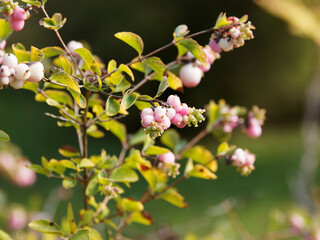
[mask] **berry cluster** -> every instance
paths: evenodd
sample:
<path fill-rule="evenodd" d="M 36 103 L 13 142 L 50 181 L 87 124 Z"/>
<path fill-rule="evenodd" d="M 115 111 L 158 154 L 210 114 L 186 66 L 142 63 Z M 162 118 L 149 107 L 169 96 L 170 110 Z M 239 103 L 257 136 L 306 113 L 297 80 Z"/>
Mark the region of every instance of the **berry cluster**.
<path fill-rule="evenodd" d="M 10 27 L 15 31 L 20 31 L 24 28 L 25 22 L 29 15 L 29 12 L 24 10 L 24 9 L 18 6 L 20 5 L 16 2 L 11 1 L 13 0 L 2 0 L 2 3 L 5 5 L 1 8 L 1 12 L 5 15 L 5 17 L 9 22 Z"/>
<path fill-rule="evenodd" d="M 4 40 L 0 42 L 0 66 L 2 64 L 3 56 L 4 58 L 5 52 L 6 40 Z"/>
<path fill-rule="evenodd" d="M 265 111 L 264 109 L 260 109 L 256 106 L 254 106 L 252 111 L 249 112 L 248 116 L 248 120 L 247 125 L 246 132 L 249 137 L 256 138 L 261 136 L 262 132 L 262 125 L 264 124 L 265 116 Z"/>
<path fill-rule="evenodd" d="M 181 67 L 180 71 L 179 72 L 179 76 L 184 86 L 190 88 L 195 87 L 200 83 L 202 76 L 203 78 L 204 73 L 210 70 L 211 66 L 215 60 L 220 58 L 220 54 L 212 51 L 208 44 L 204 49 L 203 49 L 207 57 L 206 66 L 202 65 L 198 60 L 196 60 L 194 56 L 189 51 L 186 55 L 186 58 L 189 62 Z"/>
<path fill-rule="evenodd" d="M 226 105 L 221 109 L 222 119 L 221 117 L 222 121 L 220 123 L 224 132 L 228 133 L 232 132 L 233 129 L 238 126 L 239 120 L 238 113 L 238 109 L 235 107 L 230 107 Z"/>
<path fill-rule="evenodd" d="M 180 172 L 179 173 L 180 164 L 176 163 L 175 160 L 176 160 L 175 155 L 171 152 L 167 152 L 169 153 L 162 154 L 158 156 L 158 158 L 160 162 L 158 165 L 158 168 L 162 170 L 161 171 L 165 173 L 169 176 L 171 176 L 175 178 Z"/>
<path fill-rule="evenodd" d="M 44 76 L 44 68 L 42 62 L 33 62 L 25 64 L 23 63 L 18 64 L 18 61 L 15 55 L 9 53 L 4 56 L 2 60 L 2 65 L 0 69 L 0 88 L 9 84 L 15 89 L 19 89 L 23 86 L 25 81 L 34 82 L 39 82 Z"/>
<path fill-rule="evenodd" d="M 152 107 L 143 109 L 141 113 L 141 123 L 147 133 L 153 138 L 160 136 L 165 130 L 169 128 L 172 124 L 180 128 L 184 128 L 187 124 L 189 126 L 194 125 L 196 128 L 200 122 L 202 122 L 204 119 L 203 113 L 206 111 L 203 109 L 199 109 L 191 108 L 185 103 L 181 103 L 180 98 L 175 95 L 170 95 L 167 100 L 167 104 L 170 107 L 159 106 L 154 108 Z"/>
<path fill-rule="evenodd" d="M 234 25 L 233 27 L 221 32 L 220 34 L 214 34 L 212 35 L 212 39 L 210 40 L 209 45 L 214 52 L 219 53 L 223 51 L 227 52 L 244 45 L 245 40 L 249 40 L 254 38 L 253 34 L 252 29 L 255 29 L 253 25 L 251 25 L 251 21 L 247 22 L 247 17 L 246 15 L 244 20 L 240 21 L 240 19 L 236 17 L 230 17 L 226 19 L 229 23 Z"/>
<path fill-rule="evenodd" d="M 250 153 L 248 150 L 244 150 L 240 148 L 237 148 L 234 153 L 231 157 L 230 159 L 232 162 L 233 166 L 235 166 L 239 169 L 237 170 L 240 171 L 241 175 L 246 176 L 250 174 L 252 170 L 254 170 L 255 169 L 254 164 L 256 158 L 254 154 Z"/>

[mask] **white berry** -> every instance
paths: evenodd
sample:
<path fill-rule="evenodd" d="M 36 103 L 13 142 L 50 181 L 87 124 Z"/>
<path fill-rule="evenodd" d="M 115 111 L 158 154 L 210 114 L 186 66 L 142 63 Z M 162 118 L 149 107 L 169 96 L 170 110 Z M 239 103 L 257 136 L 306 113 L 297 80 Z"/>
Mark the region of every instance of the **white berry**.
<path fill-rule="evenodd" d="M 70 41 L 67 45 L 68 50 L 71 52 L 79 48 L 83 48 L 83 44 L 80 42 L 72 40 L 73 41 Z"/>
<path fill-rule="evenodd" d="M 34 62 L 29 68 L 30 72 L 30 76 L 27 80 L 27 81 L 32 82 L 39 82 L 44 76 L 44 68 L 42 63 L 40 62 Z"/>
<path fill-rule="evenodd" d="M 219 44 L 220 48 L 227 52 L 233 49 L 233 45 L 232 41 L 228 41 L 230 40 L 226 38 L 222 38 L 221 40 L 220 38 Z"/>
<path fill-rule="evenodd" d="M 1 84 L 4 85 L 8 85 L 10 83 L 9 78 L 10 77 L 1 77 L 0 80 Z"/>
<path fill-rule="evenodd" d="M 20 80 L 24 81 L 28 79 L 30 76 L 30 72 L 29 67 L 25 64 L 18 64 L 15 69 L 16 73 L 15 71 L 15 78 L 20 81 Z"/>
<path fill-rule="evenodd" d="M 190 63 L 181 67 L 179 74 L 179 76 L 184 86 L 189 88 L 197 86 L 200 82 L 203 74 L 202 70 L 198 67 L 191 63 Z"/>
<path fill-rule="evenodd" d="M 8 67 L 4 65 L 2 67 L 1 65 L 0 72 L 0 76 L 3 77 L 9 77 L 11 73 L 10 72 L 10 71 L 9 67 Z"/>
<path fill-rule="evenodd" d="M 10 54 L 5 54 L 4 58 L 3 56 L 3 62 L 2 60 L 3 65 L 8 66 L 6 67 L 12 68 L 16 67 L 18 65 L 18 61 L 15 55 L 13 54 L 12 54 L 8 53 Z"/>
<path fill-rule="evenodd" d="M 10 82 L 11 87 L 13 87 L 15 89 L 19 89 L 23 87 L 25 81 L 21 80 L 23 81 L 15 79 L 14 81 Z"/>

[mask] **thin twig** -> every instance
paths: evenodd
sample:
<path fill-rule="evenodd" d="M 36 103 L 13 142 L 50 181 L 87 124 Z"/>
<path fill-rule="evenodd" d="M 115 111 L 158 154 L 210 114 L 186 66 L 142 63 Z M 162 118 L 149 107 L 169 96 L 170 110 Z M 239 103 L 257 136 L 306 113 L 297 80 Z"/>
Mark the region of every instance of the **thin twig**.
<path fill-rule="evenodd" d="M 53 114 L 49 113 L 45 113 L 45 115 L 55 119 L 58 119 L 66 122 L 70 122 L 79 126 L 81 125 L 79 123 L 74 121 L 75 120 L 65 118 L 61 116 L 57 116 Z"/>
<path fill-rule="evenodd" d="M 67 88 L 69 87 L 65 85 L 57 82 L 52 81 L 49 79 L 44 77 L 43 80 L 46 82 L 59 86 Z"/>

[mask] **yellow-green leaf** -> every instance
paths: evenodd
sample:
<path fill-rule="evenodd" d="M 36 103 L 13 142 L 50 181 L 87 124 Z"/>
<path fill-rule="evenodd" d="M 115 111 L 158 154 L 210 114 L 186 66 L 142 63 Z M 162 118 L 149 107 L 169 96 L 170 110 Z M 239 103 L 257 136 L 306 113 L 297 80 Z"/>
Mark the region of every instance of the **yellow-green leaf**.
<path fill-rule="evenodd" d="M 0 41 L 7 39 L 12 32 L 12 30 L 9 25 L 9 22 L 4 19 L 0 19 Z"/>
<path fill-rule="evenodd" d="M 129 168 L 125 167 L 120 167 L 113 170 L 110 176 L 110 180 L 114 182 L 135 182 L 139 180 L 139 178 L 136 172 L 133 170 Z"/>
<path fill-rule="evenodd" d="M 144 44 L 140 36 L 131 32 L 120 32 L 115 34 L 115 37 L 123 41 L 135 49 L 138 53 L 140 55 L 142 54 L 144 46 Z"/>
<path fill-rule="evenodd" d="M 145 152 L 145 154 L 152 155 L 158 155 L 170 152 L 170 150 L 166 148 L 152 145 L 152 146 L 149 147 Z"/>
<path fill-rule="evenodd" d="M 191 39 L 185 39 L 179 42 L 178 45 L 182 45 L 184 47 L 193 54 L 196 59 L 200 61 L 202 65 L 206 66 L 207 62 L 207 58 L 202 46 L 198 44 L 198 42 L 190 38 Z"/>
<path fill-rule="evenodd" d="M 217 176 L 209 170 L 209 169 L 202 165 L 198 164 L 196 164 L 192 170 L 188 172 L 188 176 L 200 178 L 207 179 L 217 179 Z"/>
<path fill-rule="evenodd" d="M 78 53 L 87 65 L 91 71 L 99 75 L 99 76 L 101 75 L 101 71 L 99 67 L 97 66 L 96 62 L 93 57 L 91 53 L 88 49 L 84 48 L 77 48 L 79 49 L 75 49 L 74 52 Z"/>
<path fill-rule="evenodd" d="M 114 116 L 119 113 L 120 108 L 120 104 L 119 104 L 118 100 L 112 97 L 109 97 L 106 103 L 106 112 L 108 116 Z"/>
<path fill-rule="evenodd" d="M 59 226 L 53 222 L 51 222 L 47 220 L 36 220 L 32 222 L 27 225 L 32 229 L 39 232 L 43 233 L 56 234 L 61 236 L 63 235 L 61 231 Z"/>
<path fill-rule="evenodd" d="M 180 194 L 178 192 L 175 188 L 169 188 L 168 190 L 163 193 L 158 197 L 161 199 L 163 199 L 172 204 L 178 207 L 183 208 L 187 208 L 188 206 L 188 204 L 184 202 L 184 197 Z"/>
<path fill-rule="evenodd" d="M 121 102 L 121 103 L 120 107 L 125 110 L 131 107 L 135 102 L 138 97 L 138 96 L 135 92 L 131 94 L 131 90 L 128 90 L 125 94 Z"/>
<path fill-rule="evenodd" d="M 44 58 L 44 53 L 40 50 L 37 48 L 33 46 L 31 46 L 31 57 L 30 61 L 33 62 L 37 61 L 41 62 Z"/>
<path fill-rule="evenodd" d="M 50 46 L 52 47 L 46 47 L 41 49 L 41 50 L 44 54 L 44 57 L 47 58 L 59 55 L 64 54 L 64 50 L 62 48 L 54 46 Z"/>
<path fill-rule="evenodd" d="M 5 131 L 0 130 L 0 140 L 3 141 L 10 141 L 10 139 L 9 135 L 4 132 Z"/>
<path fill-rule="evenodd" d="M 129 220 L 129 224 L 130 224 L 134 222 L 146 225 L 150 225 L 154 222 L 150 214 L 146 212 L 134 212 L 131 216 Z"/>

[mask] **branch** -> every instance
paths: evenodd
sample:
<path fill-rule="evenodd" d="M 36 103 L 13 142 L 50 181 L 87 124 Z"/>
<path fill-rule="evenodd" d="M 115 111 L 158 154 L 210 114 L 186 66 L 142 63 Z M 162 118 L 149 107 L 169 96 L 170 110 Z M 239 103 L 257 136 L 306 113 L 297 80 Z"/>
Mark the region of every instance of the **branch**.
<path fill-rule="evenodd" d="M 73 121 L 75 120 L 65 118 L 61 116 L 57 116 L 53 114 L 49 113 L 45 113 L 45 115 L 55 119 L 58 119 L 66 122 L 70 122 L 79 126 L 82 124 L 78 124 L 80 123 Z"/>

